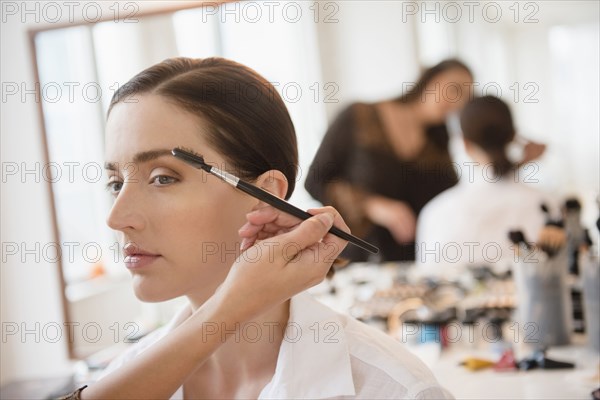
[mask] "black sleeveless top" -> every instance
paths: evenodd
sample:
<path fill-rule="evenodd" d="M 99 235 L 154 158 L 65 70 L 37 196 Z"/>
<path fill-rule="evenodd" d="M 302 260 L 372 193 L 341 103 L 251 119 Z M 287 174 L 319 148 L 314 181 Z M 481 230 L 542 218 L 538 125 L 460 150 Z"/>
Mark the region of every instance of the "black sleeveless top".
<path fill-rule="evenodd" d="M 380 261 L 409 261 L 415 258 L 414 242 L 398 244 L 387 229 L 370 222 L 364 214 L 362 202 L 371 193 L 406 202 L 417 215 L 427 202 L 440 193 L 456 184 L 458 180 L 448 150 L 449 136 L 445 124 L 426 128 L 426 142 L 419 154 L 412 160 L 402 160 L 394 151 L 384 131 L 384 126 L 374 105 L 358 103 L 348 107 L 336 118 L 327 131 L 308 172 L 304 186 L 311 195 L 325 205 L 331 205 L 340 211 L 354 234 L 380 247 Z M 365 261 L 369 255 L 366 251 L 349 244 L 341 255 L 354 261 Z"/>

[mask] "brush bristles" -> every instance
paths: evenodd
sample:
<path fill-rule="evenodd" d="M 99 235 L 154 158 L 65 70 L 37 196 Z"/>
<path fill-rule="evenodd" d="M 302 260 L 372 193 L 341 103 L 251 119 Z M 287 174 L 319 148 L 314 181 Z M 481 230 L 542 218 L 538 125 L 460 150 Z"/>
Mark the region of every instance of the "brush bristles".
<path fill-rule="evenodd" d="M 204 170 L 210 173 L 211 167 L 207 164 L 206 164 L 202 156 L 190 150 L 184 150 L 181 148 L 175 148 L 170 152 L 176 157 L 184 161 L 193 166 Z"/>

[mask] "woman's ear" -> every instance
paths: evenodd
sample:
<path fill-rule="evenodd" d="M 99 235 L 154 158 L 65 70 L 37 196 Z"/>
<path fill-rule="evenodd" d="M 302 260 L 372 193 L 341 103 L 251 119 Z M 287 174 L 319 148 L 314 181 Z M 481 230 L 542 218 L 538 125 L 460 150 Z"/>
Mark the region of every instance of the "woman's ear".
<path fill-rule="evenodd" d="M 287 193 L 288 187 L 288 182 L 286 177 L 281 171 L 277 170 L 269 170 L 258 177 L 255 183 L 255 185 L 280 198 L 284 199 Z"/>

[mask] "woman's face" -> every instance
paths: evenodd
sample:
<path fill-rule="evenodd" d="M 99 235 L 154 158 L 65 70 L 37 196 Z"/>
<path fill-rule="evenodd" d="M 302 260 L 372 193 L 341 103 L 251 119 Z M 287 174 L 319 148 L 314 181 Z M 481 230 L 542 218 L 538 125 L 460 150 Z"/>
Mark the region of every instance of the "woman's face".
<path fill-rule="evenodd" d="M 467 102 L 471 99 L 473 79 L 471 75 L 465 70 L 458 68 L 453 68 L 437 75 L 426 87 L 424 92 L 421 96 L 422 108 L 427 119 L 433 123 L 443 123 L 449 114 L 462 109 Z"/>
<path fill-rule="evenodd" d="M 223 168 L 226 164 L 224 158 L 207 144 L 203 137 L 206 128 L 200 119 L 157 95 L 136 96 L 137 102 L 120 102 L 111 110 L 106 129 L 106 160 L 108 168 L 109 190 L 114 195 L 114 202 L 107 219 L 108 226 L 117 231 L 121 245 L 133 242 L 138 251 L 145 251 L 151 255 L 126 257 L 125 262 L 133 276 L 135 295 L 143 301 L 162 301 L 183 295 L 202 301 L 209 297 L 224 279 L 232 263 L 239 254 L 240 241 L 236 231 L 245 223 L 245 215 L 259 202 L 240 192 L 211 175 L 190 166 L 169 154 L 173 147 L 187 147 L 202 155 L 207 163 Z"/>

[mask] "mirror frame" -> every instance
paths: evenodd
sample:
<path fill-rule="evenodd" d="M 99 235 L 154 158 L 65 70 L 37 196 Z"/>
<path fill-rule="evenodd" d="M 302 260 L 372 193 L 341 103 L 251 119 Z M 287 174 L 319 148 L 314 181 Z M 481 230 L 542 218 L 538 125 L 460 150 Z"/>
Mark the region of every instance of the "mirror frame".
<path fill-rule="evenodd" d="M 37 111 L 39 123 L 40 138 L 42 145 L 42 156 L 41 160 L 44 165 L 50 165 L 50 158 L 45 119 L 43 107 L 43 99 L 41 91 L 41 84 L 38 66 L 36 39 L 39 34 L 54 30 L 82 26 L 92 26 L 98 23 L 115 21 L 114 16 L 106 15 L 93 22 L 81 21 L 66 22 L 31 28 L 27 31 L 36 98 L 41 99 L 37 103 Z M 236 0 L 215 0 L 211 1 L 188 2 L 147 10 L 141 10 L 136 14 L 135 18 L 151 17 L 174 13 L 180 11 L 200 8 L 208 6 L 219 6 L 223 4 L 236 2 Z M 73 323 L 66 293 L 66 283 L 63 271 L 62 251 L 58 253 L 55 263 L 57 268 L 63 318 L 65 324 Z M 51 225 L 51 236 L 54 243 L 61 245 L 54 191 L 52 185 L 54 178 L 49 170 L 50 177 L 46 181 L 46 188 L 49 198 Z M 69 360 L 80 360 L 90 355 L 79 354 L 75 346 L 75 337 L 73 329 L 67 329 L 67 348 Z M 120 16 L 117 21 L 120 21 L 127 17 Z"/>

